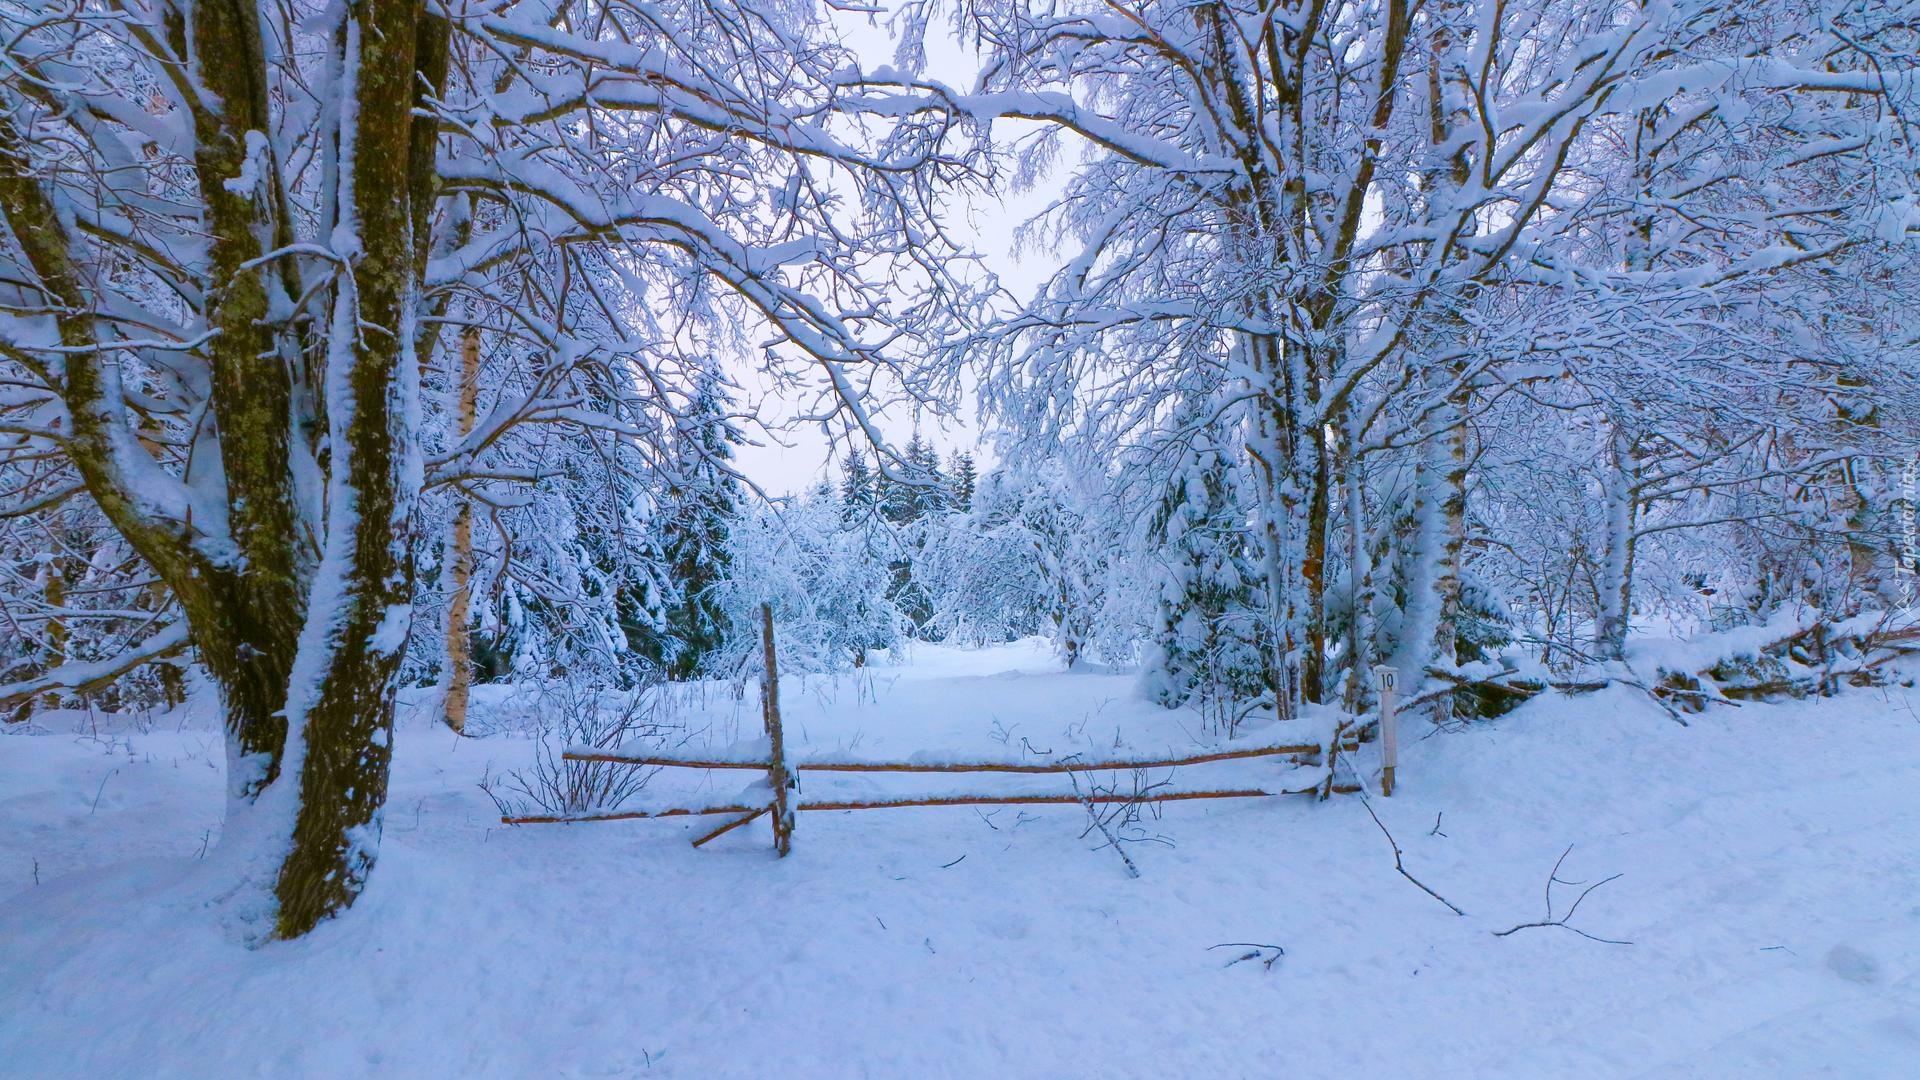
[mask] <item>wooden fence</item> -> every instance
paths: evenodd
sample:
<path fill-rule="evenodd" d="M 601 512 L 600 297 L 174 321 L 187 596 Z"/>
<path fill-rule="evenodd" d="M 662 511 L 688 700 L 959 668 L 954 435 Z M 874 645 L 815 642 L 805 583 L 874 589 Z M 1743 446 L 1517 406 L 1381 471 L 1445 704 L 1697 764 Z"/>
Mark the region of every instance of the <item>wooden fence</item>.
<path fill-rule="evenodd" d="M 692 840 L 696 848 L 764 815 L 771 815 L 775 848 L 782 856 L 790 852 L 795 812 L 864 810 L 940 806 L 1145 803 L 1358 792 L 1360 787 L 1332 783 L 1334 755 L 1358 750 L 1355 729 L 1342 725 L 1327 743 L 1298 743 L 1212 751 L 1186 756 L 1126 757 L 1091 760 L 1074 757 L 1051 761 L 1004 760 L 889 762 L 818 756 L 795 760 L 786 747 L 779 708 L 778 678 L 770 609 L 763 606 L 763 718 L 768 746 L 767 757 L 680 754 L 658 751 L 623 751 L 574 746 L 563 753 L 564 760 L 711 770 L 747 770 L 765 773 L 766 793 L 722 804 L 649 810 L 506 816 L 501 821 L 512 825 L 633 820 L 698 815 L 729 815 L 732 819 Z M 974 792 L 905 794 L 895 797 L 811 800 L 799 798 L 800 772 L 932 774 L 1070 774 L 1185 767 L 1232 760 L 1325 754 L 1321 778 L 1310 786 L 1296 789 L 1226 788 L 1165 791 L 983 794 Z"/>

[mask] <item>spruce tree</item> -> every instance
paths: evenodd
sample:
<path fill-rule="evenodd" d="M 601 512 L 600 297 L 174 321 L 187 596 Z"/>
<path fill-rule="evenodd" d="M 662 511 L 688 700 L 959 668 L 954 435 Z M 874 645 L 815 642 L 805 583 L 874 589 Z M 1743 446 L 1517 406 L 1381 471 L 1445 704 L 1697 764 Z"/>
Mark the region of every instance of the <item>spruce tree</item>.
<path fill-rule="evenodd" d="M 666 608 L 664 646 L 655 658 L 672 680 L 687 680 L 699 675 L 709 656 L 722 649 L 731 630 L 719 588 L 732 571 L 728 536 L 741 507 L 738 483 L 731 464 L 739 435 L 728 419 L 728 399 L 717 373 L 708 367 L 699 374 L 686 415 L 678 420 L 675 434 L 676 462 L 664 506 L 666 517 L 662 549 L 674 592 Z"/>
<path fill-rule="evenodd" d="M 912 490 L 915 519 L 923 518 L 951 510 L 953 506 L 950 478 L 943 473 L 935 448 L 916 433 L 909 442 L 904 455 L 913 470 L 916 485 Z"/>
<path fill-rule="evenodd" d="M 843 466 L 843 473 L 840 490 L 843 520 L 851 521 L 864 519 L 870 515 L 875 505 L 876 495 L 874 477 L 867 465 L 863 454 L 855 452 L 850 454 Z"/>
<path fill-rule="evenodd" d="M 971 513 L 977 482 L 976 465 L 970 452 L 962 451 L 955 455 L 949 466 L 951 500 L 954 508 L 961 513 Z"/>
<path fill-rule="evenodd" d="M 1173 707 L 1197 696 L 1203 701 L 1229 701 L 1254 696 L 1266 686 L 1265 655 L 1258 612 L 1259 578 L 1250 552 L 1251 540 L 1227 453 L 1208 440 L 1193 447 L 1168 486 L 1149 525 L 1148 540 L 1159 552 L 1164 572 L 1158 595 L 1159 622 L 1149 686 L 1155 698 Z"/>
<path fill-rule="evenodd" d="M 918 637 L 927 638 L 934 613 L 930 592 L 915 576 L 915 565 L 925 548 L 927 526 L 950 508 L 946 479 L 940 470 L 936 450 L 916 431 L 904 449 L 907 477 L 899 481 L 882 475 L 879 486 L 881 515 L 895 530 L 896 555 L 889 563 L 892 584 L 887 598 L 909 618 Z"/>

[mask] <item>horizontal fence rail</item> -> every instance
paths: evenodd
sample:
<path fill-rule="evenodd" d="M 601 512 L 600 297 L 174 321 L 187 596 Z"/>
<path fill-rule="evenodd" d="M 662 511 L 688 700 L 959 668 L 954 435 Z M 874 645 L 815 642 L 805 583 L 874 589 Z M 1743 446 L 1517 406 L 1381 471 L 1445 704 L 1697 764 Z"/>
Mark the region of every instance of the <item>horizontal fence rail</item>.
<path fill-rule="evenodd" d="M 874 761 L 831 756 L 791 757 L 787 754 L 778 703 L 778 681 L 771 612 L 762 606 L 763 662 L 762 708 L 767 741 L 746 750 L 683 754 L 657 750 L 634 752 L 577 745 L 562 752 L 564 761 L 711 770 L 749 770 L 766 774 L 764 792 L 751 787 L 738 801 L 712 805 L 645 810 L 612 810 L 562 814 L 503 815 L 502 822 L 510 825 L 603 822 L 729 814 L 734 818 L 692 840 L 695 848 L 767 814 L 774 823 L 775 849 L 784 856 L 790 847 L 796 812 L 999 805 L 1098 805 L 1358 792 L 1360 787 L 1333 783 L 1333 756 L 1357 750 L 1357 731 L 1346 723 L 1337 724 L 1326 741 L 1213 750 L 1182 756 L 1082 758 L 1077 755 L 1053 759 Z M 1127 793 L 1094 790 L 1070 793 L 918 793 L 889 796 L 802 798 L 795 773 L 837 773 L 1062 775 L 1170 768 L 1258 758 L 1325 754 L 1320 778 L 1308 787 L 1274 790 L 1246 788 L 1159 790 L 1163 785 Z"/>
<path fill-rule="evenodd" d="M 1208 799 L 1273 797 L 1292 794 L 1312 794 L 1322 790 L 1319 785 L 1304 788 L 1276 790 L 1240 789 L 1129 793 L 975 795 L 971 794 L 908 795 L 892 798 L 802 801 L 794 808 L 798 811 L 840 811 L 945 806 L 994 805 L 1069 805 L 1162 802 Z M 693 808 L 675 808 L 653 811 L 616 811 L 570 815 L 534 815 L 502 817 L 503 824 L 582 823 L 721 814 L 746 814 L 755 817 L 768 811 L 768 807 L 728 804 Z M 1351 792 L 1359 789 L 1338 785 L 1334 792 Z M 728 829 L 745 822 L 730 823 Z"/>
<path fill-rule="evenodd" d="M 823 758 L 802 758 L 793 762 L 791 768 L 804 771 L 854 773 L 964 773 L 985 772 L 1039 774 L 1163 768 L 1278 755 L 1319 753 L 1324 747 L 1316 744 L 1289 744 L 1212 752 L 1192 756 L 1090 760 L 1063 758 L 1054 761 L 894 762 Z M 763 771 L 768 767 L 765 759 L 686 756 L 658 752 L 630 753 L 574 746 L 563 753 L 565 760 L 711 769 L 739 769 Z"/>

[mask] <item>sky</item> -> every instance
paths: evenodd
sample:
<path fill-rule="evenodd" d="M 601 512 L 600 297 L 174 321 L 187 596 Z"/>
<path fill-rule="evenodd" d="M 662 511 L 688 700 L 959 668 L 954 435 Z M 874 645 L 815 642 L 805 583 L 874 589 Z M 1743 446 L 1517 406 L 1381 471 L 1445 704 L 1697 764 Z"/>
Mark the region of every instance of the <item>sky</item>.
<path fill-rule="evenodd" d="M 1035 190 L 1006 197 L 980 197 L 955 206 L 949 221 L 957 241 L 973 249 L 988 269 L 1017 297 L 1030 296 L 1051 273 L 1056 263 L 1046 252 L 1015 255 L 1014 232 L 1020 224 L 1046 207 L 1056 183 L 1043 183 Z M 773 431 L 771 436 L 754 430 L 746 434 L 756 443 L 742 447 L 736 461 L 743 472 L 770 496 L 802 492 L 824 477 L 838 477 L 839 464 L 830 458 L 829 442 L 816 424 Z M 893 409 L 876 416 L 877 425 L 895 445 L 903 444 L 917 430 L 945 458 L 960 450 L 971 450 L 984 465 L 993 461 L 991 446 L 982 445 L 982 431 L 974 402 L 963 399 L 945 417 Z M 884 17 L 838 10 L 830 16 L 835 29 L 867 68 L 893 63 L 894 43 Z M 754 365 L 742 361 L 732 372 L 742 394 L 741 407 L 764 418 L 792 416 L 796 403 L 790 402 Z M 929 48 L 927 76 L 955 86 L 971 86 L 978 69 L 977 54 L 954 39 L 950 48 Z"/>

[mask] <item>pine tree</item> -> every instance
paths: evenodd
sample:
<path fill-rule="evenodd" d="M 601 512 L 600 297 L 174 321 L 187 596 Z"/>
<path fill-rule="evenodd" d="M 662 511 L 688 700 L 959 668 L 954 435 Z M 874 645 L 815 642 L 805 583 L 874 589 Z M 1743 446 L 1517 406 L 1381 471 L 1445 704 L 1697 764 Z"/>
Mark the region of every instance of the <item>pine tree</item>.
<path fill-rule="evenodd" d="M 741 507 L 738 486 L 731 464 L 739 435 L 727 418 L 729 401 L 717 374 L 709 368 L 699 374 L 687 413 L 677 424 L 675 436 L 677 459 L 664 508 L 666 512 L 663 551 L 674 593 L 665 611 L 664 646 L 655 658 L 673 680 L 687 680 L 699 675 L 708 657 L 722 649 L 731 630 L 718 587 L 732 572 L 729 535 Z"/>
<path fill-rule="evenodd" d="M 1210 441 L 1194 446 L 1170 483 L 1148 527 L 1148 543 L 1158 550 L 1164 571 L 1158 594 L 1159 620 L 1149 686 L 1155 698 L 1173 707 L 1197 696 L 1203 701 L 1227 702 L 1255 696 L 1267 686 L 1266 655 L 1258 610 L 1259 576 L 1249 552 L 1252 544 L 1228 456 Z"/>
<path fill-rule="evenodd" d="M 905 455 L 914 472 L 915 485 L 911 491 L 915 520 L 950 511 L 953 506 L 950 478 L 943 473 L 935 448 L 916 433 L 908 443 Z"/>
<path fill-rule="evenodd" d="M 971 512 L 977 484 L 977 469 L 971 452 L 961 451 L 954 456 L 949 465 L 951 500 L 954 508 L 963 514 Z"/>
<path fill-rule="evenodd" d="M 940 469 L 936 450 L 916 431 L 903 451 L 907 475 L 903 480 L 882 476 L 879 484 L 881 516 L 894 528 L 895 556 L 888 564 L 892 582 L 888 596 L 893 605 L 910 619 L 917 637 L 930 637 L 929 625 L 935 615 L 929 590 L 916 579 L 915 566 L 926 545 L 926 528 L 951 508 L 946 480 Z"/>
<path fill-rule="evenodd" d="M 840 490 L 843 519 L 849 521 L 864 519 L 872 513 L 876 502 L 876 489 L 873 475 L 867 465 L 863 454 L 855 452 L 850 454 L 843 466 L 843 473 Z"/>

